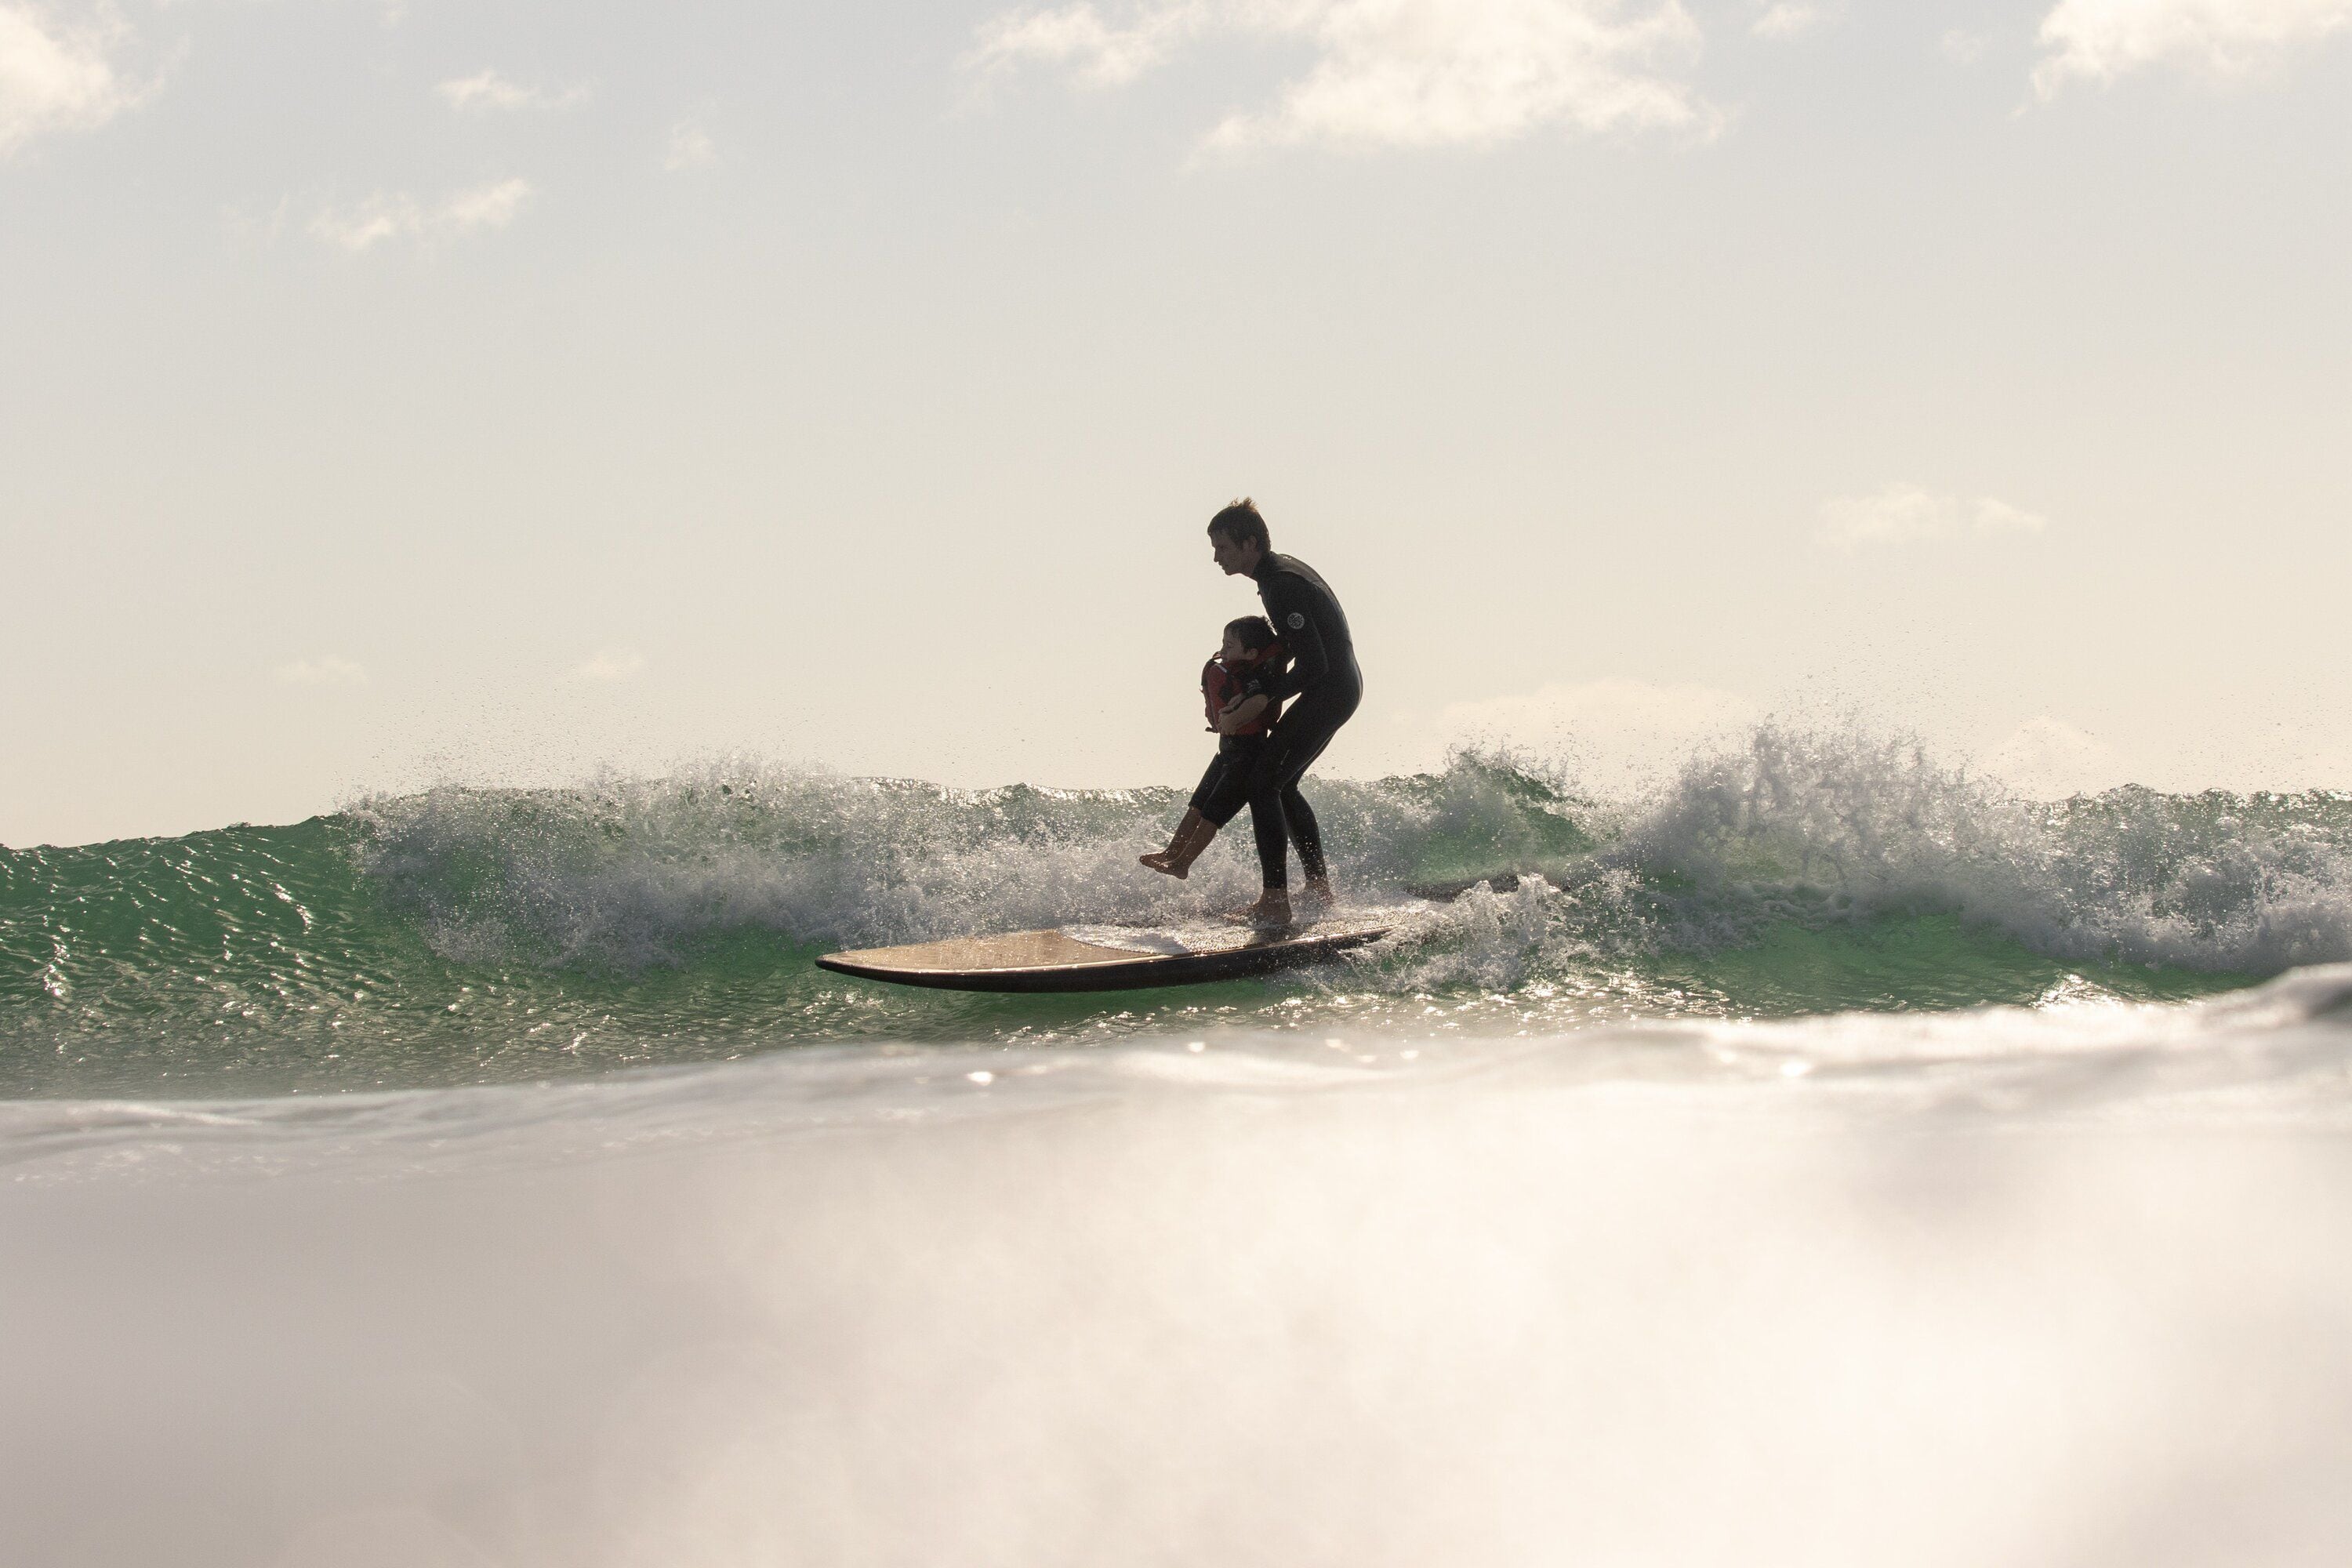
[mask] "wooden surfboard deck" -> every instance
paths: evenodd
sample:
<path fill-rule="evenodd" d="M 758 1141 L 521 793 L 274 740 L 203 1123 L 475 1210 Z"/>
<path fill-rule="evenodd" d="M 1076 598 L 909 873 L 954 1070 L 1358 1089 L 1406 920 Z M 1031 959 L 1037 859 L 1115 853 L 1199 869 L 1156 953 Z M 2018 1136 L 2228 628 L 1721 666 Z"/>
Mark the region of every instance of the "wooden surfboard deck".
<path fill-rule="evenodd" d="M 1043 993 L 1106 991 L 1211 982 L 1252 975 L 1321 960 L 1388 935 L 1395 921 L 1386 919 L 1334 919 L 1268 931 L 1227 925 L 1157 928 L 1088 926 L 1014 932 L 827 954 L 814 960 L 820 967 L 835 973 L 908 985 L 974 991 Z"/>

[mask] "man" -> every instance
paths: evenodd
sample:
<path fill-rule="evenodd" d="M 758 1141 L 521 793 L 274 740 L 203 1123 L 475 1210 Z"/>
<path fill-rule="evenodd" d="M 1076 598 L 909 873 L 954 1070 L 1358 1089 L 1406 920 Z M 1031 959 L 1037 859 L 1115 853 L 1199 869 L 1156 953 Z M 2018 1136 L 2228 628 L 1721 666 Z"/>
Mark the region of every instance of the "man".
<path fill-rule="evenodd" d="M 1267 687 L 1264 697 L 1244 697 L 1219 719 L 1219 730 L 1234 732 L 1254 721 L 1265 706 L 1297 699 L 1276 722 L 1251 773 L 1247 795 L 1261 866 L 1263 893 L 1240 914 L 1265 926 L 1286 924 L 1293 918 L 1287 886 L 1287 847 L 1295 840 L 1306 877 L 1305 900 L 1326 905 L 1333 899 L 1318 824 L 1297 785 L 1361 700 L 1361 679 L 1345 616 L 1327 584 L 1305 563 L 1272 552 L 1266 524 L 1252 501 L 1245 498 L 1219 510 L 1207 525 L 1213 560 L 1227 574 L 1249 576 L 1257 583 L 1266 616 L 1293 660 Z M 1179 877 L 1238 807 L 1227 806 L 1222 818 L 1191 812 L 1156 868 Z"/>

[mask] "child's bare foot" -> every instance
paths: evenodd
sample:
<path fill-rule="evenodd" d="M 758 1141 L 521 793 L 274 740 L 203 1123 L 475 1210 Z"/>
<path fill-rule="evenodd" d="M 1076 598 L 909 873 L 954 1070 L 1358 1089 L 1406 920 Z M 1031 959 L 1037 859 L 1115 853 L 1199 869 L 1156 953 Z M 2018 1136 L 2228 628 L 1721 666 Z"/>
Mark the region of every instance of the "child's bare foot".
<path fill-rule="evenodd" d="M 1139 857 L 1139 863 L 1148 868 L 1181 879 L 1188 879 L 1190 866 L 1213 839 L 1218 831 L 1217 826 L 1203 817 L 1197 809 L 1188 809 L 1165 849 Z"/>

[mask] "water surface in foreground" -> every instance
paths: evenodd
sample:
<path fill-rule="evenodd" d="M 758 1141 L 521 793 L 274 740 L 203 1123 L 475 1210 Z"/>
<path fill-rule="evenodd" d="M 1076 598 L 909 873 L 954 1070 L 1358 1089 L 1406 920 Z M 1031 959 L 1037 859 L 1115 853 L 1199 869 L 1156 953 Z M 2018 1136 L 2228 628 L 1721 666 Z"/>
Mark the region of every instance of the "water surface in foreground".
<path fill-rule="evenodd" d="M 10 1325 L 0 1456 L 0 1541 L 9 1560 L 62 1564 L 1064 1563 L 2289 1563 L 2337 1562 L 2352 1521 L 2338 1478 L 2351 1458 L 2352 969 L 2330 969 L 2209 1003 L 1624 1026 L 1540 1037 L 1404 1044 L 1380 1036 L 1165 1037 L 1108 1048 L 841 1047 L 565 1084 L 203 1102 L 47 1100 L 0 1106 L 0 1317 Z"/>

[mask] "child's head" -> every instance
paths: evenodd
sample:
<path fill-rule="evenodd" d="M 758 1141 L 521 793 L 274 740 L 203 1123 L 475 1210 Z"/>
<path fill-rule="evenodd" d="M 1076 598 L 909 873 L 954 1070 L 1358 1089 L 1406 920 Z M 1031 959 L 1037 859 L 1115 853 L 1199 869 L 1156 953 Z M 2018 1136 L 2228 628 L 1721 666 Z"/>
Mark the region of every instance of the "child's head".
<path fill-rule="evenodd" d="M 1224 629 L 1221 658 L 1229 661 L 1239 661 L 1261 657 L 1276 641 L 1275 632 L 1264 616 L 1244 616 L 1228 623 Z"/>

